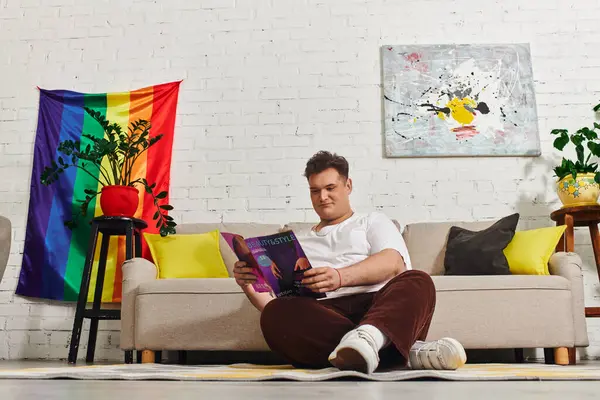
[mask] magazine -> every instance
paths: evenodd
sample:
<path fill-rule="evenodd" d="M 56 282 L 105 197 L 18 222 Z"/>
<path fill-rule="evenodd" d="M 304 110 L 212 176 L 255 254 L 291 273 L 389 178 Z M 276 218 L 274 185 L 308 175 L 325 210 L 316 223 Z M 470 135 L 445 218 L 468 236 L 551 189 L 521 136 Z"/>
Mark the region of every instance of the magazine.
<path fill-rule="evenodd" d="M 237 256 L 240 261 L 244 261 L 251 267 L 257 278 L 253 285 L 255 292 L 273 292 L 276 297 L 291 296 L 301 296 L 317 298 L 326 297 L 321 293 L 315 293 L 301 284 L 305 271 L 312 267 L 293 231 L 279 233 L 265 236 L 246 238 L 236 234 L 222 233 L 222 235 Z"/>

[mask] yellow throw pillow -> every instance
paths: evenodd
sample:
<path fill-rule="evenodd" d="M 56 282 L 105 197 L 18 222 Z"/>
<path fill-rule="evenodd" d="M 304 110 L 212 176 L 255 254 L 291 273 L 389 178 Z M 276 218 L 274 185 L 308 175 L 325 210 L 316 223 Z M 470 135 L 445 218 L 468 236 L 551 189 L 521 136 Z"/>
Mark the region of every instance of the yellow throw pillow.
<path fill-rule="evenodd" d="M 154 261 L 159 271 L 159 279 L 182 278 L 227 278 L 229 275 L 221 255 L 219 245 L 219 231 L 216 230 L 201 234 L 176 234 L 163 237 L 158 234 L 144 234 Z"/>
<path fill-rule="evenodd" d="M 563 225 L 562 226 L 543 228 L 516 232 L 512 240 L 503 251 L 507 259 L 511 274 L 519 275 L 549 275 L 548 262 L 567 226 Z"/>

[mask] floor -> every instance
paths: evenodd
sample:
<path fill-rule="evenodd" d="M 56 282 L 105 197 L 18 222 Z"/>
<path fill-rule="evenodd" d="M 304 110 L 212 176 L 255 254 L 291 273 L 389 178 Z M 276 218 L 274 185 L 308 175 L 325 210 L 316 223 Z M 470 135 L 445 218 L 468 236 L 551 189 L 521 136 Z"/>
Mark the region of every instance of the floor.
<path fill-rule="evenodd" d="M 471 398 L 500 399 L 513 398 L 524 399 L 563 400 L 568 397 L 579 399 L 597 399 L 600 388 L 599 382 L 450 382 L 426 381 L 389 383 L 342 381 L 315 383 L 281 382 L 246 383 L 147 381 L 143 382 L 54 380 L 46 381 L 0 380 L 0 399 L 38 400 L 41 398 L 51 400 L 79 400 L 83 398 L 90 400 L 113 398 L 125 398 L 129 400 L 174 398 L 181 399 L 215 399 L 224 400 L 244 398 L 244 399 L 281 400 L 283 393 L 286 400 L 305 399 L 309 397 L 333 399 L 383 399 L 392 398 L 413 399 L 442 399 L 446 400 Z M 61 362 L 7 361 L 0 361 L 0 369 L 10 369 L 61 366 L 67 365 Z M 597 364 L 600 369 L 600 360 L 586 363 Z"/>

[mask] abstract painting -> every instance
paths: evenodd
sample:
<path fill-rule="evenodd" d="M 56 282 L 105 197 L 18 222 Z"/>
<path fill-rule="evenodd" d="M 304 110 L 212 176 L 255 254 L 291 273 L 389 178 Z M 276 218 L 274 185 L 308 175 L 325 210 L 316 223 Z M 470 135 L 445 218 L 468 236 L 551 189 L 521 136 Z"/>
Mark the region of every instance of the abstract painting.
<path fill-rule="evenodd" d="M 497 44 L 493 45 L 430 45 L 382 46 L 384 90 L 385 134 L 385 152 L 388 157 L 468 156 L 540 156 L 540 150 L 538 122 L 529 44 Z"/>

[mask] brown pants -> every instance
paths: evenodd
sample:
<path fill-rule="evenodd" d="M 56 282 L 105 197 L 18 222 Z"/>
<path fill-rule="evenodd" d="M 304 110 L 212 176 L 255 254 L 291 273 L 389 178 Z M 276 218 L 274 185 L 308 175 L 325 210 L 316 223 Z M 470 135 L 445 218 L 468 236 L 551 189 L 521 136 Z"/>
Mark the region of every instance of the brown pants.
<path fill-rule="evenodd" d="M 405 366 L 411 346 L 418 340 L 425 340 L 434 311 L 436 296 L 434 285 L 429 275 L 421 271 L 409 270 L 395 277 L 377 292 L 360 294 L 338 298 L 319 300 L 303 297 L 284 297 L 273 300 L 266 305 L 261 316 L 261 327 L 265 340 L 271 349 L 297 367 L 319 368 L 330 367 L 328 357 L 346 333 L 360 325 L 370 324 L 382 331 L 392 343 L 380 352 L 381 366 Z"/>

